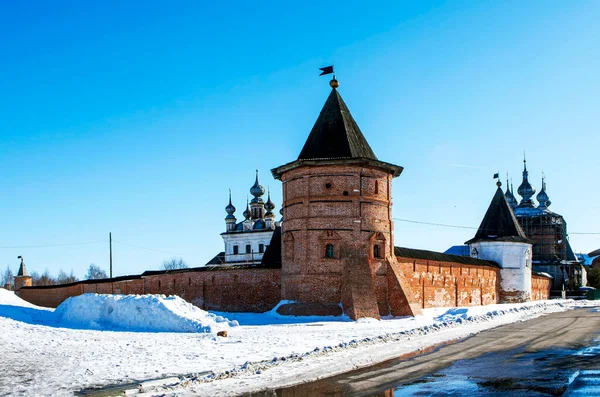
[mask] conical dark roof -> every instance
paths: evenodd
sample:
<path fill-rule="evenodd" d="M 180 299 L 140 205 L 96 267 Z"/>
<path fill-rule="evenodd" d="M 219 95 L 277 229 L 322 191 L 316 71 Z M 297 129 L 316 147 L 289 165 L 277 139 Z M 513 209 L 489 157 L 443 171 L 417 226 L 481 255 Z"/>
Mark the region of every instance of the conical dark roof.
<path fill-rule="evenodd" d="M 359 128 L 338 91 L 334 87 L 326 101 L 316 122 L 313 127 L 301 152 L 298 159 L 323 159 L 346 158 L 364 158 L 378 160 Z"/>
<path fill-rule="evenodd" d="M 474 238 L 466 242 L 466 244 L 482 241 L 528 242 L 530 242 L 526 237 L 506 199 L 504 194 L 499 186 L 482 221 Z"/>

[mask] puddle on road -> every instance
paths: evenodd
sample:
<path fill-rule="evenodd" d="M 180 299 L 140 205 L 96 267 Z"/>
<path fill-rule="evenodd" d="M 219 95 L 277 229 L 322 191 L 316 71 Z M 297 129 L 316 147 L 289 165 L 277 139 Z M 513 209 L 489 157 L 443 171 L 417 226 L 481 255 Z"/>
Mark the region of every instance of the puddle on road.
<path fill-rule="evenodd" d="M 523 348 L 500 352 L 490 353 L 471 359 L 458 361 L 451 366 L 406 385 L 393 389 L 393 396 L 457 396 L 461 395 L 478 396 L 505 396 L 516 395 L 539 396 L 561 396 L 600 395 L 600 343 L 580 350 L 562 349 L 546 350 L 538 352 L 528 352 Z"/>
<path fill-rule="evenodd" d="M 397 380 L 391 380 L 389 372 L 383 384 L 378 384 L 378 375 L 387 370 L 385 366 L 379 366 L 370 372 L 348 374 L 330 381 L 325 380 L 289 388 L 262 393 L 253 393 L 252 396 L 302 397 L 307 396 L 363 396 L 368 397 L 417 396 L 512 396 L 516 395 L 537 396 L 600 396 L 600 339 L 591 346 L 581 349 L 552 349 L 535 352 L 528 352 L 525 347 L 505 351 L 489 353 L 470 359 L 460 360 L 443 369 L 435 371 L 428 375 L 406 384 L 402 382 L 408 375 L 399 373 Z M 364 384 L 370 382 L 364 390 L 356 386 L 360 381 Z"/>

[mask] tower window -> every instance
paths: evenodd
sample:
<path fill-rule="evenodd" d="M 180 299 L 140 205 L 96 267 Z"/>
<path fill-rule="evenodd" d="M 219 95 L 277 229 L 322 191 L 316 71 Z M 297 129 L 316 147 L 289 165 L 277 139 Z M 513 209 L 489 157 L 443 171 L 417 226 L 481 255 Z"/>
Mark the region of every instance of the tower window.
<path fill-rule="evenodd" d="M 325 257 L 328 258 L 334 258 L 334 248 L 333 244 L 327 244 L 325 248 Z"/>
<path fill-rule="evenodd" d="M 343 196 L 348 196 L 349 194 L 349 192 L 347 191 L 343 191 Z"/>
<path fill-rule="evenodd" d="M 332 185 L 331 183 L 326 183 L 325 185 L 326 189 L 331 189 Z"/>
<path fill-rule="evenodd" d="M 233 248 L 233 254 L 235 255 L 239 254 L 239 247 L 238 245 L 234 245 Z"/>
<path fill-rule="evenodd" d="M 380 248 L 377 244 L 373 246 L 373 254 L 374 258 L 380 258 Z"/>
<path fill-rule="evenodd" d="M 246 254 L 250 254 L 252 252 L 251 247 L 250 243 L 249 245 L 248 243 L 246 246 Z"/>
<path fill-rule="evenodd" d="M 259 244 L 259 253 L 264 253 L 264 244 Z"/>
<path fill-rule="evenodd" d="M 375 181 L 375 194 L 378 194 L 379 192 L 379 185 L 378 181 Z"/>

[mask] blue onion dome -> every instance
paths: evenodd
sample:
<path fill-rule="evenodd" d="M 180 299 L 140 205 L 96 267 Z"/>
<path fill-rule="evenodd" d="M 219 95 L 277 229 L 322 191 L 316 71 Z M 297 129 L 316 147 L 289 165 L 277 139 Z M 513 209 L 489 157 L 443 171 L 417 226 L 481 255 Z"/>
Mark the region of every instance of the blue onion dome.
<path fill-rule="evenodd" d="M 533 206 L 532 198 L 536 191 L 533 187 L 528 181 L 528 172 L 526 168 L 526 161 L 524 158 L 524 164 L 523 179 L 522 183 L 518 188 L 517 192 L 523 198 L 520 205 Z"/>
<path fill-rule="evenodd" d="M 254 185 L 251 187 L 250 192 L 257 200 L 252 202 L 262 202 L 262 199 L 259 198 L 265 194 L 265 190 L 263 186 L 259 184 L 258 170 L 256 170 L 256 177 Z"/>
<path fill-rule="evenodd" d="M 548 194 L 547 195 L 546 188 L 545 177 L 543 177 L 542 180 L 542 188 L 541 190 L 536 197 L 540 208 L 546 208 L 550 206 L 551 202 L 550 202 Z"/>
<path fill-rule="evenodd" d="M 225 211 L 226 211 L 228 215 L 232 215 L 235 213 L 236 209 L 232 204 L 231 197 L 231 189 L 229 192 L 229 202 L 227 206 L 225 207 Z"/>
<path fill-rule="evenodd" d="M 511 191 L 511 187 L 509 183 L 508 174 L 507 176 L 507 186 L 506 190 L 505 195 L 506 200 L 511 207 L 513 207 L 517 205 L 517 203 L 516 199 Z"/>
<path fill-rule="evenodd" d="M 275 216 L 272 210 L 275 209 L 275 204 L 271 201 L 270 194 L 270 190 L 268 194 L 268 199 L 266 203 L 265 204 L 265 208 L 267 211 L 265 215 L 265 217 L 267 217 L 274 218 Z"/>
<path fill-rule="evenodd" d="M 248 202 L 247 201 L 247 206 L 244 212 L 243 213 L 244 218 L 249 220 L 252 214 L 250 209 L 249 206 Z"/>

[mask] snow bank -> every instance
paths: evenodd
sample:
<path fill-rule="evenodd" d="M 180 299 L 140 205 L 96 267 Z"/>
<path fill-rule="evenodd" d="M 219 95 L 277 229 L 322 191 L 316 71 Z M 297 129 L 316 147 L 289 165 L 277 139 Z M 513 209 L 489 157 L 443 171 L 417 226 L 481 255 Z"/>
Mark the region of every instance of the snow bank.
<path fill-rule="evenodd" d="M 71 327 L 101 330 L 157 332 L 192 332 L 209 333 L 214 332 L 238 325 L 236 321 L 230 321 L 224 317 L 209 313 L 196 307 L 177 296 L 151 295 L 118 295 L 84 294 L 69 298 L 56 308 L 55 313 L 57 323 Z"/>
<path fill-rule="evenodd" d="M 0 305 L 6 305 L 23 307 L 27 307 L 41 309 L 45 309 L 47 308 L 42 308 L 34 305 L 26 301 L 15 295 L 14 291 L 9 291 L 3 288 L 0 288 Z"/>

